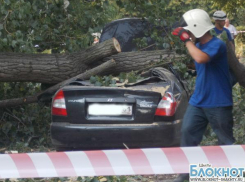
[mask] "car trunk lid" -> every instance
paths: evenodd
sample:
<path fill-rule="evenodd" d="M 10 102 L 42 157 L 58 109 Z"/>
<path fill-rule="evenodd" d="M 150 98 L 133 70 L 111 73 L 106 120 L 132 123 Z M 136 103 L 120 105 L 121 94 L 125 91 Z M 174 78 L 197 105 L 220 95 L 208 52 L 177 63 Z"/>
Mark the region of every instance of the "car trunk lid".
<path fill-rule="evenodd" d="M 66 105 L 67 115 L 66 119 L 62 118 L 67 122 L 72 123 L 90 124 L 95 123 L 102 124 L 113 123 L 117 124 L 122 123 L 128 124 L 129 123 L 152 123 L 154 119 L 155 112 L 162 95 L 168 87 L 166 82 L 159 82 L 160 84 L 137 85 L 131 87 L 125 88 L 99 87 L 83 86 L 67 86 L 62 89 L 63 91 Z M 58 119 L 59 117 L 55 118 Z"/>

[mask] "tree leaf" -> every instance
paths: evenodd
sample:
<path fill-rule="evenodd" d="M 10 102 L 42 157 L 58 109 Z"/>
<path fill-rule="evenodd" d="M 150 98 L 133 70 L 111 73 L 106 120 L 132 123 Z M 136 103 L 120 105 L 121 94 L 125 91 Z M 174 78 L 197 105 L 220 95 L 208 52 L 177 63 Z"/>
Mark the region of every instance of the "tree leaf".
<path fill-rule="evenodd" d="M 16 47 L 17 41 L 16 40 L 12 40 L 12 45 L 11 43 L 12 47 Z"/>
<path fill-rule="evenodd" d="M 96 77 L 92 76 L 90 78 L 90 83 L 94 84 L 97 80 Z"/>
<path fill-rule="evenodd" d="M 102 86 L 102 83 L 98 81 L 96 81 L 94 85 L 97 86 Z"/>
<path fill-rule="evenodd" d="M 4 0 L 7 5 L 9 5 L 10 4 L 10 0 Z"/>
<path fill-rule="evenodd" d="M 60 33 L 59 30 L 55 29 L 54 30 L 55 33 Z"/>

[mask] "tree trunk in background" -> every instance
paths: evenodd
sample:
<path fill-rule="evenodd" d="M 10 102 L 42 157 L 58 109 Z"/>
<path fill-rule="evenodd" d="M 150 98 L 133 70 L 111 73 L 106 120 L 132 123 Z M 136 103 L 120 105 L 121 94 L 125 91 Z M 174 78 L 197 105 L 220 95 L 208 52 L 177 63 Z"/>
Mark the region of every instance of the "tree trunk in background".
<path fill-rule="evenodd" d="M 75 76 L 86 71 L 92 67 L 87 65 L 97 61 L 122 51 L 117 40 L 114 38 L 95 45 L 85 50 L 76 53 L 70 54 L 30 54 L 8 53 L 0 53 L 0 82 L 36 82 L 53 84 L 58 83 L 67 79 Z"/>
<path fill-rule="evenodd" d="M 228 63 L 231 69 L 235 75 L 240 86 L 244 87 L 245 89 L 245 67 L 242 63 L 241 64 L 238 60 L 235 54 L 234 49 L 232 46 L 233 45 L 229 42 L 226 42 L 227 48 Z"/>

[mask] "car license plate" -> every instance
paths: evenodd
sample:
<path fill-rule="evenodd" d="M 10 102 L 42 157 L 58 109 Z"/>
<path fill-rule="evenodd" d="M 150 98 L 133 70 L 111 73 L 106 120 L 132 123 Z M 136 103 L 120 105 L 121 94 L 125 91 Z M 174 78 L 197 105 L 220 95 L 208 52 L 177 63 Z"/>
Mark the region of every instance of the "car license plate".
<path fill-rule="evenodd" d="M 132 105 L 120 104 L 89 104 L 88 107 L 88 114 L 91 115 L 97 116 L 101 115 L 105 116 L 115 116 L 124 115 L 131 116 L 132 114 Z"/>

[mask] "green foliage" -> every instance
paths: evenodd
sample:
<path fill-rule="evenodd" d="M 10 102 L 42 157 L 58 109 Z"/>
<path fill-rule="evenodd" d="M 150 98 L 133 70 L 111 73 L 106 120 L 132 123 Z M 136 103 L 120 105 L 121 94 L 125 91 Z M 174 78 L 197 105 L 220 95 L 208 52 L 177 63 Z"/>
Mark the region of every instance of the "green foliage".
<path fill-rule="evenodd" d="M 237 84 L 233 89 L 233 103 L 234 101 L 233 111 L 235 124 L 236 124 L 234 128 L 234 135 L 236 139 L 236 143 L 239 144 L 244 144 L 245 140 L 245 132 L 244 134 L 245 128 L 245 99 L 244 101 L 245 95 L 245 89 L 241 87 Z"/>
<path fill-rule="evenodd" d="M 50 108 L 41 106 L 37 104 L 32 104 L 21 107 L 9 109 L 5 108 L 0 110 L 0 147 L 6 147 L 10 149 L 22 151 L 27 151 L 31 149 L 28 147 L 46 146 L 50 146 L 50 138 L 48 133 L 50 120 Z M 22 97 L 26 95 L 32 95 L 36 92 L 40 91 L 39 84 L 27 83 L 0 83 L 0 99 L 3 100 L 9 99 L 11 98 Z"/>
<path fill-rule="evenodd" d="M 8 149 L 22 151 L 30 151 L 30 147 L 39 147 L 43 146 L 50 147 L 49 127 L 50 119 L 51 119 L 50 112 L 50 108 L 41 106 L 37 104 L 33 104 L 24 106 L 10 109 L 5 108 L 0 110 L 0 147 L 7 147 Z M 3 100 L 14 98 L 22 97 L 26 95 L 32 95 L 40 90 L 40 84 L 26 83 L 0 83 L 0 99 Z"/>
<path fill-rule="evenodd" d="M 234 14 L 238 12 L 242 9 L 245 9 L 245 1 L 243 0 L 213 0 L 209 1 L 211 0 L 205 0 L 211 2 L 213 4 L 212 8 L 216 7 L 221 10 L 221 9 L 227 12 L 227 13 Z"/>
<path fill-rule="evenodd" d="M 90 79 L 90 83 L 94 84 L 94 86 L 106 86 L 113 87 L 122 86 L 124 82 L 125 83 L 134 83 L 138 81 L 144 79 L 140 75 L 133 71 L 132 71 L 128 73 L 120 73 L 119 76 L 115 77 L 112 76 L 112 75 L 100 77 L 101 76 L 91 76 Z"/>
<path fill-rule="evenodd" d="M 147 45 L 147 38 L 145 37 L 141 38 L 135 38 L 133 41 L 136 45 L 139 50 L 144 48 L 147 47 L 148 43 Z"/>
<path fill-rule="evenodd" d="M 245 24 L 245 8 L 237 8 L 240 10 L 235 13 L 232 13 L 232 12 L 228 15 L 230 16 L 228 16 L 231 21 L 232 24 L 236 26 L 241 25 L 239 26 L 244 26 Z"/>
<path fill-rule="evenodd" d="M 139 75 L 137 75 L 137 73 L 133 71 L 129 72 L 131 73 L 127 73 L 126 79 L 128 79 L 128 83 L 134 83 L 138 81 L 144 79 Z"/>
<path fill-rule="evenodd" d="M 114 86 L 116 82 L 115 77 L 114 79 L 112 75 L 108 75 L 110 76 L 105 76 L 101 77 L 97 76 L 91 76 L 90 79 L 90 83 L 94 84 L 96 86 L 109 86 L 113 87 Z"/>
<path fill-rule="evenodd" d="M 17 96 L 32 95 L 37 92 L 40 91 L 40 84 L 31 83 L 15 82 L 7 82 L 5 83 L 0 83 L 0 100 L 2 100 L 6 99 L 15 98 Z"/>
<path fill-rule="evenodd" d="M 31 148 L 38 148 L 41 150 L 48 150 L 44 147 L 50 147 L 49 125 L 51 119 L 50 112 L 50 108 L 37 105 L 38 104 L 31 104 L 21 108 L 11 109 L 5 109 L 1 111 L 0 132 L 0 148 L 6 147 L 10 150 L 16 150 L 20 152 L 25 152 L 30 151 Z"/>
<path fill-rule="evenodd" d="M 244 44 L 245 44 L 245 32 L 241 32 L 243 33 L 238 33 L 238 34 L 235 40 L 236 40 L 236 43 L 240 43 L 240 42 Z M 245 25 L 243 26 L 238 26 L 236 27 L 237 31 L 245 31 Z"/>
<path fill-rule="evenodd" d="M 239 60 L 243 63 L 245 63 L 245 33 L 238 33 L 238 34 L 235 40 L 236 50 L 236 55 L 241 59 Z M 245 30 L 245 26 L 240 26 L 236 27 L 237 31 L 243 31 Z"/>
<path fill-rule="evenodd" d="M 0 0 L 0 51 L 21 52 L 35 52 L 36 50 L 35 45 L 39 45 L 37 51 L 43 51 L 47 49 L 51 49 L 56 52 L 60 52 L 63 50 L 73 52 L 89 46 L 94 41 L 90 33 L 99 32 L 104 24 L 112 19 L 113 16 L 116 16 L 117 12 L 116 6 L 107 1 L 94 1 L 78 0 L 66 1 L 70 4 L 66 7 L 63 0 L 58 0 L 54 1 L 46 0 L 41 1 L 37 0 L 28 1 L 24 0 L 14 1 L 16 0 Z"/>
<path fill-rule="evenodd" d="M 54 1 L 46 0 L 42 1 L 36 0 L 29 1 L 25 0 L 16 1 L 12 0 L 1 0 L 0 13 L 0 51 L 28 52 L 43 51 L 51 48 L 53 52 L 67 51 L 71 52 L 79 50 L 88 46 L 93 42 L 93 38 L 90 33 L 99 32 L 106 23 L 118 18 L 129 16 L 132 17 L 146 18 L 157 27 L 171 27 L 173 23 L 179 20 L 183 13 L 190 9 L 197 8 L 203 9 L 212 14 L 215 10 L 221 0 L 210 1 L 184 0 L 157 0 L 153 1 L 149 0 L 144 1 L 136 0 L 119 0 L 115 1 L 109 0 L 105 0 L 101 1 L 97 0 L 92 1 L 80 0 L 67 1 L 69 6 L 65 5 L 63 0 L 58 0 Z M 158 47 L 171 48 L 172 36 L 168 34 L 165 38 L 161 37 L 162 32 L 166 33 L 166 29 L 163 28 L 158 31 L 154 30 L 149 36 L 155 40 Z M 146 37 L 141 40 L 135 40 L 139 43 L 139 48 L 145 48 Z M 243 6 L 244 2 L 240 1 L 236 1 L 237 7 Z M 212 10 L 211 8 L 214 3 L 216 3 Z M 38 48 L 34 47 L 38 44 Z M 227 1 L 228 5 L 231 2 Z"/>

